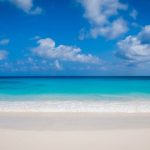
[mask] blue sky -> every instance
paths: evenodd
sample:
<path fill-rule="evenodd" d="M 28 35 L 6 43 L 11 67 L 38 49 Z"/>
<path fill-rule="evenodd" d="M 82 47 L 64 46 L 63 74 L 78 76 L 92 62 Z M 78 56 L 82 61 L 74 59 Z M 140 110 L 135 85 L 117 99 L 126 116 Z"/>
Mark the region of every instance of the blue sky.
<path fill-rule="evenodd" d="M 82 75 L 150 75 L 150 19 L 149 12 L 150 2 L 146 0 L 139 1 L 135 0 L 0 0 L 0 11 L 1 9 L 0 18 L 0 75 Z"/>

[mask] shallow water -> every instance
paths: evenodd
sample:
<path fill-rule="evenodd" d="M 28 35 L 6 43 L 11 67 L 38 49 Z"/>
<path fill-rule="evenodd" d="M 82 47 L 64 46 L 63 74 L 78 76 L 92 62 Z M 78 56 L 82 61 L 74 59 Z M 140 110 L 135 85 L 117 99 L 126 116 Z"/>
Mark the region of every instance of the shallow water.
<path fill-rule="evenodd" d="M 60 112 L 121 112 L 150 112 L 150 77 L 67 77 L 35 78 L 31 78 L 0 78 L 0 111 L 25 111 Z"/>

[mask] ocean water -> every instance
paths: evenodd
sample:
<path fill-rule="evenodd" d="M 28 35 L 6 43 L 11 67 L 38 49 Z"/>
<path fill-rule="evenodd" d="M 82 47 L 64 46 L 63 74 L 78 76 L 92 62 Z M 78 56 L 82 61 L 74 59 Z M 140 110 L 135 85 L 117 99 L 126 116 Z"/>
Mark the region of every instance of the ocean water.
<path fill-rule="evenodd" d="M 21 78 L 15 77 L 11 78 L 6 77 L 2 77 L 0 80 L 0 111 L 4 111 L 9 112 L 13 111 L 18 112 L 27 112 L 25 111 L 34 112 L 102 112 L 106 113 L 119 112 L 133 113 L 146 112 L 150 112 L 150 77 L 44 77 L 19 77 Z"/>

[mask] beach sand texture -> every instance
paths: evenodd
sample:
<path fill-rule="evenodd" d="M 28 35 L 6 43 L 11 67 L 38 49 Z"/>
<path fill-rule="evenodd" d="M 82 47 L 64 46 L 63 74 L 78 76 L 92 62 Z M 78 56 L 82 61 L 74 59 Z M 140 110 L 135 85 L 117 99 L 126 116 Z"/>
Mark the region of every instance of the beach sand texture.
<path fill-rule="evenodd" d="M 150 114 L 111 114 L 89 113 L 4 113 L 0 112 L 0 150 L 150 150 Z"/>

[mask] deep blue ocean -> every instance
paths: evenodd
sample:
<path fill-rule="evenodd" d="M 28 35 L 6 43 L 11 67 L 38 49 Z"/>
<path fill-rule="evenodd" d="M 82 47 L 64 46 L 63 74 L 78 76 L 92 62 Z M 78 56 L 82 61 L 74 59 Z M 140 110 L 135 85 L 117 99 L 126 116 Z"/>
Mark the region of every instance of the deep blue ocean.
<path fill-rule="evenodd" d="M 97 112 L 146 112 L 150 111 L 150 77 L 0 77 L 0 111 L 37 111 L 48 112 L 55 111 L 53 112 L 62 111 L 69 111 Z"/>

